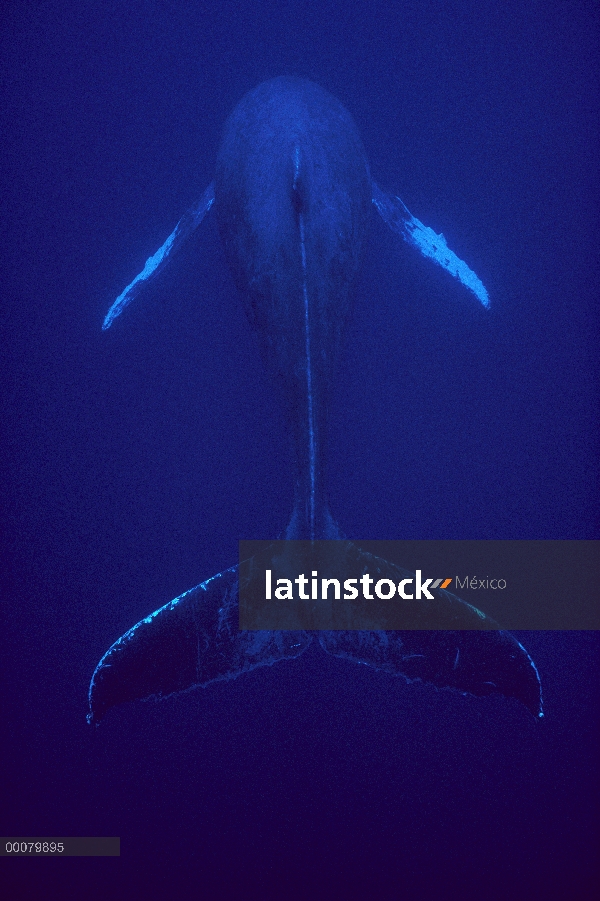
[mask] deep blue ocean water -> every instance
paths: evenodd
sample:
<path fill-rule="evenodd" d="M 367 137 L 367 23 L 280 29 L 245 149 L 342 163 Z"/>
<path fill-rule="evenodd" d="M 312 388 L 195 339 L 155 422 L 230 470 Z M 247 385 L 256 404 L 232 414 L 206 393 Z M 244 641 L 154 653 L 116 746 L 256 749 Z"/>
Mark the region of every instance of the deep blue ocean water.
<path fill-rule="evenodd" d="M 333 513 L 349 538 L 597 539 L 598 385 L 598 3 L 575 0 L 538 3 L 443 0 L 196 3 L 150 0 L 37 3 L 15 0 L 4 5 L 0 30 L 2 171 L 1 257 L 3 608 L 2 835 L 120 835 L 121 858 L 2 861 L 0 880 L 16 880 L 11 897 L 376 898 L 589 898 L 598 890 L 599 641 L 595 633 L 520 633 L 543 678 L 546 718 L 539 724 L 520 705 L 499 697 L 477 700 L 396 679 L 310 650 L 299 659 L 172 699 L 117 707 L 97 731 L 85 724 L 88 682 L 101 655 L 120 634 L 157 607 L 237 560 L 238 539 L 276 538 L 290 518 L 292 487 L 284 423 L 230 275 L 211 215 L 162 277 L 104 334 L 100 326 L 107 309 L 211 180 L 224 120 L 245 91 L 281 73 L 311 78 L 336 96 L 354 116 L 379 185 L 394 192 L 476 270 L 491 295 L 490 311 L 391 234 L 375 215 L 331 405 L 330 496 Z"/>

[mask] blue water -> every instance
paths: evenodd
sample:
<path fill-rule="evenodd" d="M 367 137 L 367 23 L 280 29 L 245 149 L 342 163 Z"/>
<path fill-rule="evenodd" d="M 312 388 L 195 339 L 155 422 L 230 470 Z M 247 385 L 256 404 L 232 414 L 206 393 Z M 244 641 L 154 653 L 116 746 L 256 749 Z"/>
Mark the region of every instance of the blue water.
<path fill-rule="evenodd" d="M 293 490 L 283 419 L 227 268 L 211 213 L 169 267 L 106 333 L 100 329 L 107 310 L 210 182 L 225 118 L 242 95 L 261 81 L 284 73 L 310 78 L 338 97 L 356 119 L 378 186 L 397 195 L 477 273 L 490 294 L 490 310 L 392 234 L 375 214 L 331 404 L 330 495 L 332 513 L 350 538 L 598 538 L 597 503 L 598 92 L 598 16 L 595 2 L 308 2 L 192 4 L 183 0 L 36 4 L 14 1 L 4 13 L 1 33 L 2 137 L 2 403 L 3 637 L 3 835 L 121 835 L 121 859 L 20 862 L 14 897 L 261 897 L 471 897 L 588 898 L 597 884 L 600 641 L 591 633 L 519 633 L 542 677 L 546 716 L 542 724 L 506 698 L 475 700 L 405 682 L 318 652 L 165 702 L 127 705 L 112 711 L 97 731 L 85 722 L 87 689 L 93 669 L 110 644 L 143 616 L 237 560 L 237 539 L 276 538 L 290 518 Z"/>

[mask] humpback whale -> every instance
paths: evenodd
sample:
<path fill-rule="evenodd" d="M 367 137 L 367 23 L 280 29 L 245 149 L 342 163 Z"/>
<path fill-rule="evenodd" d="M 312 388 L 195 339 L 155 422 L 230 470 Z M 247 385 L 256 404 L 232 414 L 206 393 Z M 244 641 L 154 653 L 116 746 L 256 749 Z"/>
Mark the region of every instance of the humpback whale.
<path fill-rule="evenodd" d="M 294 506 L 283 539 L 336 540 L 373 572 L 395 580 L 411 574 L 346 542 L 328 507 L 325 483 L 325 439 L 330 384 L 374 207 L 394 232 L 461 282 L 485 308 L 490 304 L 487 291 L 475 273 L 448 248 L 446 241 L 412 215 L 400 198 L 385 193 L 374 183 L 359 133 L 349 113 L 333 96 L 307 80 L 282 77 L 261 84 L 242 99 L 226 122 L 213 182 L 109 310 L 102 327 L 107 330 L 150 281 L 160 273 L 213 205 L 226 257 L 269 372 L 281 387 L 294 461 Z M 164 697 L 299 656 L 316 640 L 326 652 L 394 674 L 479 697 L 495 693 L 518 699 L 537 717 L 543 716 L 540 680 L 534 664 L 522 644 L 479 611 L 441 588 L 434 590 L 437 605 L 452 611 L 451 628 L 431 629 L 419 609 L 406 629 L 381 631 L 240 630 L 238 618 L 240 568 L 235 565 L 206 580 L 144 618 L 116 640 L 97 665 L 90 684 L 88 722 L 98 724 L 112 707 L 127 701 Z"/>

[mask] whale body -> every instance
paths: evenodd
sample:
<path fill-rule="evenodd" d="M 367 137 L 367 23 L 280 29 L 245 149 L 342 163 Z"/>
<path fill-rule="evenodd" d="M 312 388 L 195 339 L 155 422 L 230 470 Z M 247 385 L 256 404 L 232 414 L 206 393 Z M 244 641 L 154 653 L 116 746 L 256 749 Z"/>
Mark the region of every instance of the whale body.
<path fill-rule="evenodd" d="M 261 84 L 242 99 L 227 121 L 217 160 L 215 179 L 108 312 L 103 328 L 108 328 L 151 279 L 160 272 L 214 204 L 226 259 L 241 295 L 249 321 L 258 334 L 263 361 L 281 388 L 294 461 L 294 508 L 284 539 L 338 539 L 344 552 L 373 572 L 396 582 L 408 573 L 347 543 L 330 513 L 326 495 L 324 454 L 329 391 L 374 206 L 387 224 L 410 244 L 459 279 L 485 307 L 490 301 L 476 274 L 448 248 L 445 239 L 413 217 L 400 199 L 384 193 L 372 180 L 362 141 L 350 115 L 336 99 L 313 83 L 297 78 L 279 78 Z M 452 610 L 451 629 L 430 629 L 425 609 L 416 611 L 406 629 L 382 631 L 241 631 L 238 626 L 239 569 L 236 565 L 207 580 L 143 619 L 117 640 L 98 663 L 90 684 L 88 722 L 97 724 L 112 706 L 135 699 L 160 698 L 301 655 L 315 639 L 325 651 L 397 675 L 478 696 L 498 693 L 519 699 L 535 716 L 543 716 L 540 682 L 535 665 L 521 644 L 481 612 L 440 588 L 434 589 L 438 608 Z"/>
<path fill-rule="evenodd" d="M 329 388 L 370 221 L 372 194 L 369 167 L 360 136 L 349 114 L 336 99 L 312 83 L 296 79 L 279 79 L 260 85 L 240 102 L 227 122 L 217 161 L 215 180 L 215 210 L 227 261 L 242 296 L 249 320 L 258 333 L 264 362 L 283 388 L 288 430 L 292 437 L 295 466 L 295 514 L 286 538 L 339 537 L 324 500 L 324 449 Z"/>

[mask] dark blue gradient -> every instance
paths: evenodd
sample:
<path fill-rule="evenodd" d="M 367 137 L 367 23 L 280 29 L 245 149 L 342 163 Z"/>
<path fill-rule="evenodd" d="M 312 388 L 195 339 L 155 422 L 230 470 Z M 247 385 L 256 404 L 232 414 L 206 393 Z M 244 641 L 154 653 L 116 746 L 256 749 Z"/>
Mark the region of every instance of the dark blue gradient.
<path fill-rule="evenodd" d="M 597 538 L 598 80 L 597 4 L 583 0 L 537 4 L 481 2 L 226 2 L 206 8 L 186 2 L 12 3 L 5 4 L 0 34 L 2 158 L 2 404 L 3 796 L 0 833 L 7 835 L 121 835 L 121 858 L 22 862 L 8 870 L 12 897 L 254 897 L 593 898 L 597 891 L 599 642 L 593 633 L 516 633 L 541 672 L 546 717 L 539 724 L 517 703 L 498 698 L 474 700 L 396 679 L 309 648 L 301 658 L 158 704 L 123 705 L 96 731 L 85 722 L 89 674 L 110 643 L 152 610 L 236 561 L 238 539 L 278 536 L 294 502 L 285 422 L 224 257 L 212 213 L 130 314 L 128 328 L 100 329 L 106 310 L 213 178 L 223 122 L 246 91 L 279 74 L 310 78 L 339 99 L 357 123 L 376 184 L 396 195 L 474 269 L 491 295 L 488 312 L 444 272 L 429 265 L 374 218 L 334 381 L 328 450 L 331 511 L 351 538 Z"/>

